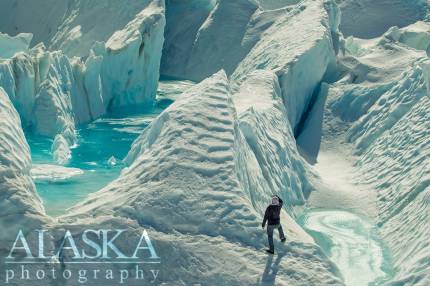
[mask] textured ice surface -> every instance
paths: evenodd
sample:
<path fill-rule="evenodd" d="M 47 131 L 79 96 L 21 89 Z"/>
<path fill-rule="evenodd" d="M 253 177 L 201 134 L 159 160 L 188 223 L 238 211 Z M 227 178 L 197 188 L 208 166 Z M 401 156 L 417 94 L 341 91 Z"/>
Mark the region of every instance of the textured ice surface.
<path fill-rule="evenodd" d="M 63 164 L 67 162 L 70 158 L 70 147 L 76 143 L 75 125 L 72 106 L 72 94 L 74 86 L 74 81 L 72 69 L 67 57 L 60 52 L 55 52 L 50 55 L 50 66 L 45 80 L 41 83 L 38 93 L 35 98 L 33 114 L 33 129 L 36 134 L 53 137 L 54 141 L 52 147 L 53 157 L 58 163 Z"/>
<path fill-rule="evenodd" d="M 76 91 L 74 78 L 72 68 L 68 58 L 60 51 L 54 52 L 47 52 L 41 44 L 27 53 L 22 52 L 15 54 L 11 59 L 0 60 L 0 68 L 2 72 L 0 79 L 0 84 L 6 91 L 18 112 L 19 112 L 23 127 L 28 128 L 37 134 L 46 136 L 56 139 L 52 147 L 54 156 L 59 163 L 65 163 L 69 158 L 70 152 L 70 148 L 75 142 L 75 128 L 74 115 L 72 105 L 72 98 Z"/>
<path fill-rule="evenodd" d="M 94 57 L 102 56 L 100 71 L 103 93 L 103 100 L 108 111 L 115 111 L 116 108 L 150 104 L 154 101 L 158 83 L 161 54 L 164 38 L 163 34 L 165 25 L 164 6 L 164 1 L 160 0 L 155 0 L 122 29 L 116 32 L 112 35 L 103 47 L 96 47 L 93 49 Z M 100 84 L 97 80 L 89 84 Z M 98 68 L 98 64 L 92 67 Z"/>
<path fill-rule="evenodd" d="M 233 73 L 238 77 L 245 77 L 251 70 L 258 69 L 286 70 L 287 64 L 293 61 L 294 56 L 300 57 L 305 51 L 309 54 L 308 58 L 318 51 L 321 56 L 315 59 L 315 76 L 320 80 L 326 69 L 327 63 L 334 58 L 331 40 L 331 34 L 336 35 L 338 14 L 331 2 L 306 1 L 299 5 L 292 5 L 276 10 L 265 10 L 258 6 L 258 2 L 251 0 L 229 1 L 222 0 L 218 2 L 208 15 L 207 11 L 209 4 L 204 5 L 197 10 L 190 21 L 185 26 L 181 25 L 182 18 L 178 15 L 168 20 L 166 39 L 166 44 L 164 48 L 161 73 L 170 76 L 195 80 L 201 80 L 221 69 L 225 70 L 228 75 Z M 167 9 L 184 13 L 180 5 L 167 2 Z M 186 37 L 178 37 L 176 33 L 186 28 Z M 239 65 L 239 71 L 235 71 Z M 274 59 L 279 60 L 277 64 Z"/>
<path fill-rule="evenodd" d="M 259 5 L 264 9 L 266 10 L 270 10 L 282 8 L 286 6 L 293 5 L 294 5 L 300 2 L 300 0 L 258 0 Z"/>
<path fill-rule="evenodd" d="M 242 84 L 238 92 L 233 95 L 234 102 L 238 118 L 238 123 L 242 136 L 237 136 L 240 141 L 245 140 L 240 145 L 248 148 L 239 149 L 237 172 L 244 187 L 248 192 L 254 206 L 258 209 L 264 209 L 268 197 L 272 194 L 279 194 L 286 199 L 287 209 L 292 213 L 292 205 L 303 205 L 312 188 L 308 181 L 307 169 L 299 154 L 294 142 L 294 135 L 288 121 L 287 112 L 282 102 L 281 90 L 276 75 L 270 71 L 256 71 Z"/>
<path fill-rule="evenodd" d="M 206 19 L 217 2 L 214 0 L 190 0 L 186 1 L 166 0 L 166 16 L 165 41 L 163 49 L 163 56 L 161 60 L 161 74 L 175 76 L 178 78 L 184 78 L 187 76 L 183 73 L 186 69 L 187 61 L 194 44 L 195 39 L 200 27 Z"/>
<path fill-rule="evenodd" d="M 247 53 L 255 42 L 252 38 L 262 31 L 253 30 L 252 16 L 259 6 L 252 0 L 240 0 L 236 1 L 220 0 L 202 22 L 203 18 L 206 15 L 205 10 L 212 6 L 210 2 L 204 5 L 197 10 L 196 15 L 193 15 L 192 19 L 184 28 L 170 28 L 166 34 L 166 45 L 164 49 L 163 59 L 162 74 L 180 78 L 185 78 L 200 81 L 211 75 L 221 69 L 224 69 L 228 74 L 232 73 L 234 69 L 240 61 Z M 177 16 L 170 19 L 168 28 L 174 25 L 181 26 L 183 18 Z M 177 37 L 174 31 L 178 30 L 187 28 L 186 37 Z M 180 4 L 171 3 L 169 9 L 181 9 Z M 248 32 L 254 33 L 247 37 Z M 190 38 L 194 36 L 192 40 Z"/>

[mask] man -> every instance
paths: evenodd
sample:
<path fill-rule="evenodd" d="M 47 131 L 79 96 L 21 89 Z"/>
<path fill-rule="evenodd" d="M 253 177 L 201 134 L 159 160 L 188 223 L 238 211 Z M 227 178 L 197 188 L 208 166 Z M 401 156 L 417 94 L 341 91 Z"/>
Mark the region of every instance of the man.
<path fill-rule="evenodd" d="M 286 239 L 284 235 L 282 227 L 280 223 L 280 213 L 282 208 L 283 202 L 281 198 L 277 196 L 273 196 L 271 204 L 267 208 L 265 212 L 264 219 L 262 225 L 263 230 L 268 221 L 267 232 L 269 245 L 269 249 L 265 251 L 271 254 L 274 254 L 274 250 L 273 235 L 274 229 L 277 228 L 280 236 L 281 242 L 285 242 Z"/>

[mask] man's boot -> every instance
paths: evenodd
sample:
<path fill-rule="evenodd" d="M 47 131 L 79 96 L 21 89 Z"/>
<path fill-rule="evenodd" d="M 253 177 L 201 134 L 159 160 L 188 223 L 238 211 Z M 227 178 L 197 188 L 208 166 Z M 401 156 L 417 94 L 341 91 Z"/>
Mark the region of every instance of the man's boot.
<path fill-rule="evenodd" d="M 274 251 L 269 249 L 266 249 L 266 252 L 272 254 L 274 254 Z"/>

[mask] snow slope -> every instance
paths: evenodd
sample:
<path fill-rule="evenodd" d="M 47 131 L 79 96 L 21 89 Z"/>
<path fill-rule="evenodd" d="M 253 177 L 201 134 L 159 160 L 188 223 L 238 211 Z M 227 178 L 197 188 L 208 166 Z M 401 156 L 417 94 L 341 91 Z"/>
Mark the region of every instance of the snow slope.
<path fill-rule="evenodd" d="M 128 165 L 119 178 L 75 207 L 59 220 L 63 223 L 71 224 L 78 229 L 84 224 L 94 224 L 104 219 L 104 224 L 115 224 L 119 220 L 125 225 L 150 229 L 161 252 L 160 257 L 170 257 L 164 262 L 170 273 L 162 277 L 166 283 L 174 281 L 178 275 L 183 283 L 188 284 L 194 281 L 211 284 L 217 278 L 217 283 L 230 285 L 251 284 L 271 277 L 257 272 L 266 256 L 261 250 L 267 242 L 259 229 L 263 207 L 272 194 L 269 187 L 263 185 L 261 191 L 255 184 L 275 184 L 275 180 L 285 180 L 278 183 L 287 187 L 289 174 L 300 175 L 295 169 L 301 160 L 293 143 L 287 146 L 296 154 L 281 153 L 285 160 L 275 161 L 275 155 L 289 142 L 282 136 L 287 135 L 292 139 L 291 130 L 287 126 L 283 129 L 262 130 L 265 126 L 251 125 L 253 120 L 270 120 L 270 112 L 279 108 L 273 119 L 286 122 L 283 108 L 279 107 L 280 97 L 276 92 L 276 76 L 266 75 L 254 97 L 263 97 L 267 104 L 267 108 L 243 102 L 238 104 L 243 115 L 238 119 L 226 75 L 221 71 L 187 91 L 155 120 L 151 124 L 134 143 L 126 159 Z M 276 277 L 277 283 L 300 285 L 342 285 L 333 266 L 313 243 L 311 238 L 285 213 L 289 223 L 285 225 L 289 242 L 288 246 L 277 245 L 281 256 Z M 248 143 L 252 135 L 252 131 L 267 147 L 260 158 Z M 222 265 L 218 261 L 239 261 L 252 255 L 253 259 L 246 261 L 247 271 L 240 271 L 229 262 Z M 197 259 L 184 259 L 179 255 L 185 252 Z M 273 177 L 264 178 L 264 172 L 275 170 Z M 187 271 L 177 265 L 187 265 Z M 293 197 L 299 194 L 282 194 Z M 242 130 L 247 130 L 248 134 L 244 135 Z M 257 113 L 252 115 L 254 106 Z M 248 128 L 240 126 L 249 124 Z M 203 268 L 202 272 L 194 270 Z M 298 179 L 291 177 L 292 182 Z M 243 97 L 239 93 L 238 100 Z"/>

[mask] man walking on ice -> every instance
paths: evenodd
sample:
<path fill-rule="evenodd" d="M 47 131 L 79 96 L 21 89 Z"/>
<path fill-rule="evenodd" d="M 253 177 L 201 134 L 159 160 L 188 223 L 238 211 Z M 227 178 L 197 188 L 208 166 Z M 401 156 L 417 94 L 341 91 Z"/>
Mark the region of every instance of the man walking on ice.
<path fill-rule="evenodd" d="M 286 239 L 284 235 L 282 227 L 280 223 L 280 213 L 282 208 L 283 202 L 281 198 L 277 196 L 274 196 L 270 205 L 266 209 L 262 225 L 263 230 L 268 221 L 267 229 L 267 233 L 268 237 L 269 247 L 270 248 L 265 251 L 271 254 L 274 254 L 274 250 L 273 235 L 274 229 L 278 229 L 280 238 L 283 243 Z"/>

